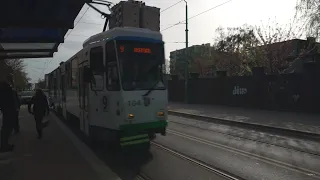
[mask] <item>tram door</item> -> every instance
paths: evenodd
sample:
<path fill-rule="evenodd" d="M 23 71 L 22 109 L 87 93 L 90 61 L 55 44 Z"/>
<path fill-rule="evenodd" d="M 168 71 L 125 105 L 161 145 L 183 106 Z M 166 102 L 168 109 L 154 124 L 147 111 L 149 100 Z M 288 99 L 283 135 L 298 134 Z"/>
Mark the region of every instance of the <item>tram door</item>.
<path fill-rule="evenodd" d="M 84 68 L 89 67 L 85 64 L 80 64 L 79 67 L 79 97 L 80 115 L 80 129 L 87 135 L 89 135 L 89 119 L 88 106 L 89 102 L 88 101 L 89 83 L 84 82 L 83 74 Z"/>

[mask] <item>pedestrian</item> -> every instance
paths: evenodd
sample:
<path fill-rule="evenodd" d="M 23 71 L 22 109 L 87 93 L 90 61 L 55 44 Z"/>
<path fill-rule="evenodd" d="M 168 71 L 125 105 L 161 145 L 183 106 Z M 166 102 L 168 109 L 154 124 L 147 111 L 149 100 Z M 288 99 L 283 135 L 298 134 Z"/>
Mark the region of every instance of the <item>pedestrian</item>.
<path fill-rule="evenodd" d="M 15 145 L 9 144 L 9 139 L 13 129 L 14 125 L 16 110 L 15 100 L 14 96 L 14 92 L 10 84 L 13 84 L 13 75 L 9 74 L 6 79 L 6 81 L 0 83 L 0 106 L 2 114 L 2 118 L 1 137 L 1 141 L 0 152 L 8 152 L 13 150 Z"/>
<path fill-rule="evenodd" d="M 21 104 L 20 99 L 16 90 L 12 90 L 14 91 L 13 93 L 15 94 L 13 94 L 15 99 L 15 103 L 16 107 L 14 123 L 13 129 L 16 134 L 18 134 L 20 132 L 19 117 L 19 113 Z"/>
<path fill-rule="evenodd" d="M 35 119 L 36 125 L 36 129 L 38 134 L 38 138 L 41 139 L 43 135 L 42 129 L 43 129 L 42 121 L 44 117 L 46 114 L 49 115 L 49 107 L 46 95 L 44 93 L 41 89 L 37 89 L 35 94 L 32 98 L 28 105 L 28 109 L 29 113 L 33 114 Z M 31 110 L 31 106 L 33 105 L 32 112 Z"/>

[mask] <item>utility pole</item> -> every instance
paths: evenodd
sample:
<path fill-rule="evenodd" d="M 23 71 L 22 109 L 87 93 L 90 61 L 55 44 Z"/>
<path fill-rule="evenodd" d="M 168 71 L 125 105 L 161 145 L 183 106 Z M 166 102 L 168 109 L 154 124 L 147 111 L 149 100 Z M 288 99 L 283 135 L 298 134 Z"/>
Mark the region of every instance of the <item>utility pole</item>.
<path fill-rule="evenodd" d="M 186 3 L 185 8 L 185 13 L 186 17 L 184 18 L 186 18 L 185 23 L 186 23 L 185 32 L 186 43 L 185 58 L 186 58 L 185 65 L 185 103 L 188 103 L 188 81 L 189 77 L 188 73 L 189 74 L 188 70 L 189 65 L 188 52 L 187 53 L 188 49 L 188 4 L 186 0 L 183 1 Z"/>

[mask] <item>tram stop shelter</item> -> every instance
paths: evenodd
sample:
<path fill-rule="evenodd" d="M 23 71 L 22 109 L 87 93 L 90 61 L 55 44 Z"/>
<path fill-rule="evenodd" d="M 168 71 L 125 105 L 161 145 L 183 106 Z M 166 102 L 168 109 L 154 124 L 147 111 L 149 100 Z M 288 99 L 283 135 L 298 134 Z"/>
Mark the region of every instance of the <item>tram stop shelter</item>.
<path fill-rule="evenodd" d="M 0 5 L 0 60 L 7 59 L 44 58 L 53 57 L 54 52 L 57 52 L 59 44 L 64 42 L 64 37 L 68 30 L 74 28 L 74 21 L 81 9 L 85 3 L 89 3 L 93 0 L 1 0 Z"/>

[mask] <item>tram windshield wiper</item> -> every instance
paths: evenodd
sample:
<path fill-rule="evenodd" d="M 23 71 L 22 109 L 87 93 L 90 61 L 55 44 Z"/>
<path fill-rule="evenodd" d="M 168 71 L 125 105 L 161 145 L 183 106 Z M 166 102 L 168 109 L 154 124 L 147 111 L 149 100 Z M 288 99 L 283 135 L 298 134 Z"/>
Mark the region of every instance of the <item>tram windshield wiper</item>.
<path fill-rule="evenodd" d="M 151 87 L 143 96 L 145 96 L 149 95 L 152 91 L 156 89 L 156 87 L 160 81 L 159 80 L 155 82 L 157 83 L 154 83 Z"/>

